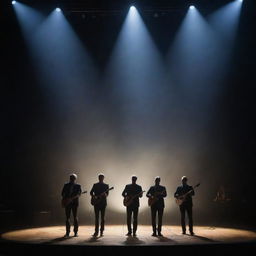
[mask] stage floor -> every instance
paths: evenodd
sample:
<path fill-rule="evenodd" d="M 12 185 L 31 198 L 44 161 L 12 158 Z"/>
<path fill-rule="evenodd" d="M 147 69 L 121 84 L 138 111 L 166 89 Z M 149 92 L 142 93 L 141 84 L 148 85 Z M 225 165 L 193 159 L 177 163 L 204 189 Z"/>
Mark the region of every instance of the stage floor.
<path fill-rule="evenodd" d="M 186 235 L 182 235 L 180 226 L 164 226 L 162 231 L 163 237 L 151 237 L 152 231 L 151 226 L 139 226 L 137 232 L 137 237 L 128 237 L 124 235 L 128 232 L 125 225 L 110 225 L 105 227 L 104 237 L 92 237 L 94 230 L 94 226 L 79 226 L 79 237 L 73 237 L 73 232 L 69 238 L 64 238 L 65 230 L 65 226 L 55 226 L 35 228 L 12 231 L 2 234 L 1 237 L 2 241 L 9 241 L 28 244 L 53 245 L 92 246 L 139 246 L 166 245 L 170 246 L 179 245 L 188 245 L 230 243 L 256 242 L 256 232 L 246 230 L 229 228 L 202 226 L 198 226 L 194 227 L 195 236 Z"/>

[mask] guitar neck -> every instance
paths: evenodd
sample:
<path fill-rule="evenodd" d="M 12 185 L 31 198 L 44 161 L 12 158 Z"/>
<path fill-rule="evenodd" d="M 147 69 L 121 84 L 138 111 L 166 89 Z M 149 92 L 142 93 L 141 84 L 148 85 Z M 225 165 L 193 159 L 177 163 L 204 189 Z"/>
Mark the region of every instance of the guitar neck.
<path fill-rule="evenodd" d="M 109 191 L 113 189 L 114 188 L 110 188 L 108 189 L 99 195 L 102 196 Z"/>

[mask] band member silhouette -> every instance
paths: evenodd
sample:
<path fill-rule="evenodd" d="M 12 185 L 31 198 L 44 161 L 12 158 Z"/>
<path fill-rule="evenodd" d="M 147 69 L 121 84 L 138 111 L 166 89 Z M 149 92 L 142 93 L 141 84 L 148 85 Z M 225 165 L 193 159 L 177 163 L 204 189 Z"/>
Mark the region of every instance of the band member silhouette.
<path fill-rule="evenodd" d="M 138 219 L 138 213 L 140 204 L 139 201 L 139 197 L 142 197 L 142 188 L 141 186 L 136 184 L 137 178 L 137 176 L 133 175 L 132 178 L 132 184 L 130 184 L 126 185 L 124 191 L 123 189 L 122 195 L 126 200 L 127 198 L 127 203 L 129 200 L 129 205 L 126 206 L 127 218 L 127 223 L 128 233 L 125 235 L 130 236 L 133 234 L 133 236 L 136 236 L 137 227 Z M 131 227 L 131 223 L 132 213 L 133 215 L 133 230 Z"/>
<path fill-rule="evenodd" d="M 160 185 L 161 180 L 159 176 L 156 177 L 155 178 L 155 185 L 150 187 L 146 195 L 149 199 L 149 205 L 151 208 L 151 216 L 153 232 L 152 236 L 162 236 L 161 232 L 162 228 L 162 219 L 165 205 L 164 202 L 164 197 L 168 196 L 167 195 L 165 187 Z M 156 227 L 156 216 L 158 213 L 158 227 Z"/>
<path fill-rule="evenodd" d="M 193 205 L 192 198 L 195 194 L 193 187 L 188 185 L 187 183 L 188 179 L 186 176 L 181 177 L 182 185 L 178 187 L 174 195 L 174 197 L 178 198 L 187 193 L 188 193 L 184 199 L 184 200 L 180 206 L 181 219 L 182 233 L 185 234 L 186 234 L 185 214 L 187 212 L 189 223 L 189 231 L 191 235 L 194 235 L 193 228 L 193 218 L 192 211 Z"/>
<path fill-rule="evenodd" d="M 74 221 L 74 236 L 78 236 L 78 219 L 77 214 L 79 203 L 79 197 L 81 194 L 81 185 L 77 184 L 76 185 L 77 175 L 73 173 L 73 174 L 70 175 L 70 180 L 68 183 L 64 184 L 64 186 L 62 190 L 62 200 L 71 199 L 73 199 L 65 206 L 66 222 L 66 232 L 65 237 L 69 237 L 70 231 L 70 222 L 71 210 L 73 215 Z"/>
<path fill-rule="evenodd" d="M 94 237 L 98 236 L 99 232 L 99 214 L 101 218 L 100 231 L 100 236 L 103 236 L 105 221 L 105 212 L 107 204 L 107 200 L 109 185 L 104 183 L 103 181 L 104 179 L 104 174 L 100 173 L 98 176 L 99 182 L 94 184 L 90 192 L 91 197 L 92 195 L 92 200 L 95 200 L 94 206 L 95 218 L 95 232 L 93 235 Z"/>

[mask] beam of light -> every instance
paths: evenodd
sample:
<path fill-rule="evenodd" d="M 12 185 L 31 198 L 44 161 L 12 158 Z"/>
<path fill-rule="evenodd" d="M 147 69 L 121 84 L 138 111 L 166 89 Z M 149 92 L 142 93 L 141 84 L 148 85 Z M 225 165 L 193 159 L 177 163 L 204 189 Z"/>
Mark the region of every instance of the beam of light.
<path fill-rule="evenodd" d="M 35 58 L 41 73 L 41 77 L 46 91 L 48 90 L 56 93 L 57 99 L 55 99 L 61 108 L 66 105 L 70 111 L 75 109 L 79 110 L 81 106 L 78 104 L 74 104 L 74 102 L 86 103 L 86 87 L 90 87 L 93 79 L 95 78 L 95 72 L 93 63 L 92 63 L 89 55 L 62 13 L 60 12 L 53 11 L 47 18 L 34 35 L 33 42 Z"/>
<path fill-rule="evenodd" d="M 221 45 L 215 34 L 196 8 L 194 9 L 189 9 L 183 20 L 181 25 L 170 48 L 167 56 L 168 68 L 168 79 L 172 92 L 172 101 L 174 102 L 172 107 L 175 111 L 171 112 L 169 117 L 170 123 L 176 125 L 169 125 L 174 143 L 183 149 L 183 156 L 184 162 L 179 165 L 188 165 L 187 161 L 190 159 L 191 163 L 189 169 L 193 172 L 193 176 L 197 176 L 196 170 L 200 169 L 201 162 L 194 159 L 200 159 L 202 153 L 200 148 L 206 146 L 204 144 L 207 140 L 205 137 L 211 117 L 212 111 L 216 105 L 216 100 L 221 89 L 221 83 L 223 79 L 222 72 L 227 68 L 223 64 L 223 60 L 222 55 L 225 50 L 221 49 Z"/>
<path fill-rule="evenodd" d="M 29 42 L 36 30 L 38 28 L 45 18 L 41 13 L 30 7 L 24 4 L 19 2 L 13 1 L 15 3 L 13 7 L 20 25 L 25 41 L 29 44 Z"/>
<path fill-rule="evenodd" d="M 118 153 L 119 160 L 110 161 L 109 168 L 118 172 L 118 177 L 114 177 L 120 185 L 109 199 L 109 205 L 117 211 L 125 211 L 122 202 L 121 194 L 125 184 L 131 183 L 130 176 L 135 172 L 139 177 L 138 181 L 146 190 L 153 181 L 153 172 L 159 157 L 152 157 L 152 151 L 158 152 L 158 144 L 156 134 L 161 134 L 158 130 L 161 125 L 161 104 L 165 104 L 160 101 L 161 89 L 163 85 L 163 73 L 162 60 L 149 34 L 139 13 L 136 8 L 130 8 L 121 30 L 112 54 L 106 72 L 105 79 L 105 83 L 112 86 L 108 88 L 111 92 L 112 101 L 117 107 L 115 111 L 119 118 L 118 124 L 119 142 L 122 149 Z M 118 168 L 120 159 L 124 164 L 126 168 Z M 141 206 L 143 208 L 148 207 L 144 199 Z M 154 144 L 153 149 L 149 149 L 151 144 Z"/>
<path fill-rule="evenodd" d="M 211 26 L 215 29 L 219 36 L 222 40 L 225 40 L 227 46 L 231 48 L 236 36 L 242 6 L 243 2 L 239 0 L 234 1 L 227 4 L 223 7 L 219 9 L 211 15 L 209 17 L 209 22 Z"/>
<path fill-rule="evenodd" d="M 15 5 L 16 3 L 16 1 L 12 1 L 12 5 Z"/>
<path fill-rule="evenodd" d="M 196 95 L 198 92 L 202 93 L 202 89 L 206 92 L 205 96 L 211 92 L 211 88 L 208 84 L 214 84 L 214 77 L 213 75 L 218 62 L 218 51 L 219 49 L 218 40 L 215 39 L 215 35 L 209 26 L 196 8 L 194 9 L 189 9 L 176 36 L 168 54 L 168 59 L 171 71 L 171 75 L 182 87 L 190 96 Z"/>
<path fill-rule="evenodd" d="M 62 13 L 54 10 L 46 19 L 33 9 L 17 2 L 15 6 L 15 10 L 32 59 L 34 69 L 36 70 L 37 79 L 43 96 L 50 113 L 49 116 L 53 116 L 55 121 L 61 128 L 60 132 L 63 142 L 70 150 L 69 159 L 73 159 L 77 152 L 82 151 L 80 147 L 85 147 L 83 142 L 89 135 L 84 133 L 90 123 L 89 119 L 93 119 L 93 112 L 88 111 L 91 107 L 92 98 L 90 96 L 97 76 L 95 66 L 90 56 L 78 38 Z"/>

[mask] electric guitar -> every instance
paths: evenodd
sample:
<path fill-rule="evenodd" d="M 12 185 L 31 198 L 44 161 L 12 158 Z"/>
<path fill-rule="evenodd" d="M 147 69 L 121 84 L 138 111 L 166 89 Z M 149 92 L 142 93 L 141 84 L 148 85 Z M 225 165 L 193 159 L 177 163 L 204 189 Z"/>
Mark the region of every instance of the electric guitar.
<path fill-rule="evenodd" d="M 72 197 L 62 198 L 61 204 L 63 208 L 67 207 L 74 199 L 79 197 L 81 195 L 79 194 Z M 83 191 L 83 192 L 80 193 L 83 194 L 87 193 L 87 191 Z"/>
<path fill-rule="evenodd" d="M 141 192 L 133 196 L 126 196 L 123 200 L 123 205 L 127 207 L 127 206 L 131 205 L 134 199 L 146 191 L 141 191 Z"/>
<path fill-rule="evenodd" d="M 158 201 L 160 199 L 156 196 L 158 195 L 162 195 L 167 192 L 164 190 L 160 192 L 155 192 L 154 195 L 149 197 L 148 200 L 148 206 L 150 207 Z"/>
<path fill-rule="evenodd" d="M 94 195 L 91 197 L 91 205 L 95 206 L 96 205 L 100 203 L 104 195 L 104 194 L 113 189 L 115 188 L 113 187 L 112 187 L 108 189 L 99 195 L 98 196 Z"/>
<path fill-rule="evenodd" d="M 200 186 L 200 183 L 198 183 L 198 184 L 194 186 L 191 190 L 180 196 L 176 197 L 175 202 L 176 200 L 176 204 L 180 206 L 185 200 L 186 202 L 186 198 L 188 195 L 189 194 L 193 191 L 193 189 L 196 189 L 195 188 Z"/>

